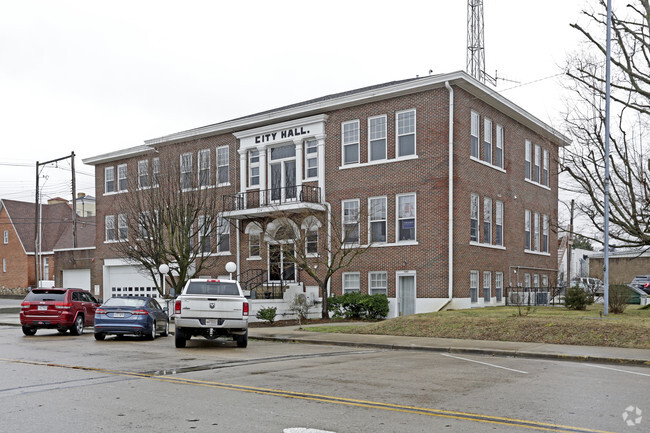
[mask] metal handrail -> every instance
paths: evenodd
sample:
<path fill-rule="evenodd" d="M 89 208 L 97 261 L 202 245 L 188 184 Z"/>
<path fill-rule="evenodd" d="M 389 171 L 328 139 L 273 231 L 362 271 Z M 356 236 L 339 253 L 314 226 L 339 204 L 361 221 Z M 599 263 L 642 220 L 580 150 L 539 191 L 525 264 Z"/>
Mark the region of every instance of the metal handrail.
<path fill-rule="evenodd" d="M 230 211 L 259 208 L 265 206 L 272 206 L 290 203 L 321 203 L 321 191 L 320 187 L 308 185 L 265 189 L 261 190 L 253 190 L 241 192 L 237 194 L 223 195 L 223 205 L 224 211 Z"/>

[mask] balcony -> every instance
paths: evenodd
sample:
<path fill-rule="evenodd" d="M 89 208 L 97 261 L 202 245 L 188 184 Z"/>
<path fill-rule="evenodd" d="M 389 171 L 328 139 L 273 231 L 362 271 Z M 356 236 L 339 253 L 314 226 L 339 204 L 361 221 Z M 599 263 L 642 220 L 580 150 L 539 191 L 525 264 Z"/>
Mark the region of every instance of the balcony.
<path fill-rule="evenodd" d="M 223 209 L 227 218 L 236 219 L 244 219 L 268 216 L 281 212 L 298 213 L 308 211 L 324 211 L 325 207 L 322 201 L 320 188 L 307 185 L 246 191 L 233 195 L 223 195 Z"/>

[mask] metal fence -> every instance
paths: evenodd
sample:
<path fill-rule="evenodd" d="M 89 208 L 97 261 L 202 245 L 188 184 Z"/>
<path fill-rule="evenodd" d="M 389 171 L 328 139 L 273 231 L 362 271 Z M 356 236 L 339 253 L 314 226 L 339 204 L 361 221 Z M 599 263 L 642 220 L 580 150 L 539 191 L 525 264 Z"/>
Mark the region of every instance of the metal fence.
<path fill-rule="evenodd" d="M 505 290 L 505 304 L 511 306 L 553 306 L 562 304 L 563 302 L 564 289 L 560 287 L 507 287 Z"/>

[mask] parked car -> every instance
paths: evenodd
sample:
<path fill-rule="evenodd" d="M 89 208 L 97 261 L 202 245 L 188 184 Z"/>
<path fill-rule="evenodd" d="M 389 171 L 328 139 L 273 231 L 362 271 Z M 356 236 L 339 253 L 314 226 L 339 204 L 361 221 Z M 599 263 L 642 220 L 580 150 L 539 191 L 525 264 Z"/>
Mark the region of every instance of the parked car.
<path fill-rule="evenodd" d="M 650 294 L 650 275 L 637 275 L 637 277 L 636 275 L 630 284 L 629 284 L 631 287 L 643 290 L 646 294 Z"/>
<path fill-rule="evenodd" d="M 169 318 L 167 313 L 154 298 L 142 296 L 129 296 L 127 297 L 112 297 L 96 310 L 94 325 L 94 335 L 96 340 L 104 340 L 107 334 L 121 335 L 130 334 L 138 336 L 146 336 L 153 341 L 157 334 L 166 337 L 169 333 Z"/>
<path fill-rule="evenodd" d="M 24 335 L 33 336 L 39 328 L 56 329 L 63 334 L 69 329 L 73 335 L 82 335 L 84 326 L 92 326 L 97 308 L 101 302 L 94 297 L 91 293 L 83 289 L 65 288 L 39 288 L 30 290 L 21 304 L 20 319 Z"/>

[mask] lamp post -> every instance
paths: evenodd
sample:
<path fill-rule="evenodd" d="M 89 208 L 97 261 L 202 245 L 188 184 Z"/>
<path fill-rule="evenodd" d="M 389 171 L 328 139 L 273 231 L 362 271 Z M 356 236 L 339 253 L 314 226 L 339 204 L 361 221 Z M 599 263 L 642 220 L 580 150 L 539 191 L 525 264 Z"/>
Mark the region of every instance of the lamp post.
<path fill-rule="evenodd" d="M 226 271 L 229 272 L 230 276 L 229 278 L 232 280 L 232 275 L 235 271 L 236 273 L 237 268 L 236 264 L 233 262 L 228 262 L 225 267 Z"/>
<path fill-rule="evenodd" d="M 164 296 L 165 293 L 165 287 L 166 275 L 168 274 L 169 270 L 169 266 L 166 264 L 161 264 L 158 269 L 160 274 L 161 274 L 162 286 L 162 290 Z"/>

